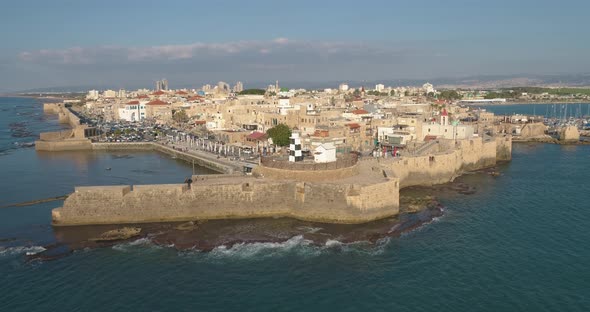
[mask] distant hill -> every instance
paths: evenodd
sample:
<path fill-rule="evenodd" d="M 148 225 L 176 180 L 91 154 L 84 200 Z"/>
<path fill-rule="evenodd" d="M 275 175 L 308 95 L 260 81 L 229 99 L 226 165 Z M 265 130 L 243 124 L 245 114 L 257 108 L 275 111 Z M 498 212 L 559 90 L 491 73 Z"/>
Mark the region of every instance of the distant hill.
<path fill-rule="evenodd" d="M 315 81 L 279 81 L 280 87 L 313 89 L 338 88 L 339 84 L 345 82 L 354 88 L 362 86 L 369 89 L 380 83 L 389 86 L 420 86 L 427 82 L 433 84 L 437 89 L 454 88 L 472 88 L 489 89 L 511 87 L 525 87 L 529 86 L 548 87 L 590 87 L 590 74 L 537 75 L 521 75 L 488 75 L 457 77 L 447 77 L 416 79 L 349 80 L 345 79 L 319 82 Z M 12 94 L 35 93 L 59 93 L 70 92 L 79 93 L 94 89 L 99 90 L 113 89 L 118 91 L 119 86 L 99 85 L 84 85 L 82 86 L 62 86 L 35 88 L 8 92 Z M 246 88 L 260 88 L 264 89 L 275 81 L 244 81 Z M 176 88 L 200 88 L 201 84 L 197 83 L 175 83 L 170 86 Z M 126 89 L 131 90 L 142 88 L 153 88 L 153 86 L 145 85 L 127 86 Z"/>

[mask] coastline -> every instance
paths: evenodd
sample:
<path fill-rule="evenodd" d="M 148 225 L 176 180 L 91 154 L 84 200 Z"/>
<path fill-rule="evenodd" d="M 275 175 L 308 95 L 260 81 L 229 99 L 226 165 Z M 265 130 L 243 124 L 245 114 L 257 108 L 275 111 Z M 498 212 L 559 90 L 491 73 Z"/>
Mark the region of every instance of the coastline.
<path fill-rule="evenodd" d="M 590 104 L 590 100 L 581 100 L 579 101 L 548 101 L 544 102 L 540 101 L 517 101 L 513 102 L 509 101 L 502 103 L 477 104 L 467 104 L 470 106 L 500 106 L 523 105 L 536 105 L 559 104 Z"/>

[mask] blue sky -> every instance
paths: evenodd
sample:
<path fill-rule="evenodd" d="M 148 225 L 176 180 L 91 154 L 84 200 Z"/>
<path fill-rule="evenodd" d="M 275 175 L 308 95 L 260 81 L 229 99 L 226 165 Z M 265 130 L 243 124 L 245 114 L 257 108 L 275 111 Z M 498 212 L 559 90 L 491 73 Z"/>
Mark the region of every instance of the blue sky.
<path fill-rule="evenodd" d="M 205 82 L 242 80 L 246 84 L 278 80 L 286 82 L 311 82 L 413 79 L 489 75 L 590 73 L 590 40 L 588 40 L 590 1 L 502 1 L 437 1 L 433 0 L 411 1 L 164 1 L 38 1 L 18 0 L 4 3 L 0 12 L 2 47 L 0 51 L 0 91 L 34 88 L 85 85 L 124 87 L 152 86 L 154 80 L 167 77 L 172 86 L 199 86 Z"/>

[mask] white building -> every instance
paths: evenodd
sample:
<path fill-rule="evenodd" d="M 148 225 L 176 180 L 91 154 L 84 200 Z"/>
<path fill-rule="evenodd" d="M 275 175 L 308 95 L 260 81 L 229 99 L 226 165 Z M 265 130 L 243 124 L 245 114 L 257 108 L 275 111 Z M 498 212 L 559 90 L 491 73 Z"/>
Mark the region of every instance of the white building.
<path fill-rule="evenodd" d="M 378 84 L 375 86 L 375 90 L 378 92 L 383 92 L 383 91 L 385 88 L 386 87 L 382 84 Z"/>
<path fill-rule="evenodd" d="M 430 136 L 441 137 L 445 139 L 455 140 L 460 139 L 469 139 L 473 137 L 474 130 L 472 126 L 464 125 L 458 125 L 457 123 L 449 124 L 449 117 L 445 108 L 440 117 L 440 123 L 432 124 L 423 124 L 422 128 L 422 132 L 424 136 Z"/>
<path fill-rule="evenodd" d="M 314 161 L 317 163 L 323 163 L 332 162 L 336 161 L 336 146 L 332 143 L 323 143 L 315 148 L 314 155 Z"/>
<path fill-rule="evenodd" d="M 237 93 L 242 92 L 244 89 L 243 85 L 241 81 L 238 81 L 235 86 L 234 85 L 233 91 Z"/>
<path fill-rule="evenodd" d="M 436 93 L 436 91 L 433 86 L 433 85 L 429 83 L 425 83 L 422 87 L 423 91 L 428 94 L 429 93 Z"/>
<path fill-rule="evenodd" d="M 135 100 L 129 102 L 122 107 L 118 109 L 119 119 L 132 122 L 135 121 L 139 121 L 145 119 L 146 113 L 145 106 L 146 102 L 142 102 Z"/>
<path fill-rule="evenodd" d="M 117 97 L 120 98 L 126 98 L 126 90 L 124 89 L 120 89 L 118 92 Z"/>
<path fill-rule="evenodd" d="M 349 85 L 345 83 L 341 83 L 339 86 L 339 91 L 344 92 L 348 91 L 349 89 Z"/>
<path fill-rule="evenodd" d="M 103 97 L 106 98 L 115 98 L 117 96 L 117 92 L 113 90 L 105 90 L 103 93 Z"/>
<path fill-rule="evenodd" d="M 99 92 L 96 90 L 89 90 L 88 93 L 86 97 L 86 99 L 91 100 L 97 100 L 99 97 Z"/>

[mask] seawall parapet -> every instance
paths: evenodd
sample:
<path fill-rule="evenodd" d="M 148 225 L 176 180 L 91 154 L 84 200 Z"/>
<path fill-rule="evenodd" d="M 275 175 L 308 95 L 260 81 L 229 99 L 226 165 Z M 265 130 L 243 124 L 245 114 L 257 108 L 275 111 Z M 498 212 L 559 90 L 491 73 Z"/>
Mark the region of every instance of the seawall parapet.
<path fill-rule="evenodd" d="M 325 170 L 298 170 L 259 166 L 254 172 L 254 176 L 227 175 L 193 176 L 193 182 L 190 188 L 186 184 L 120 186 L 103 190 L 99 187 L 91 188 L 79 188 L 65 200 L 63 207 L 54 209 L 51 215 L 55 226 L 98 224 L 138 223 L 211 219 L 269 217 L 291 217 L 304 220 L 333 223 L 362 223 L 396 215 L 399 211 L 399 189 L 408 186 L 447 183 L 467 171 L 482 169 L 493 166 L 499 161 L 509 160 L 511 151 L 511 136 L 501 137 L 477 137 L 469 140 L 451 141 L 441 141 L 439 148 L 431 148 L 424 155 L 391 159 L 376 159 L 362 160 L 348 166 L 338 166 Z"/>
<path fill-rule="evenodd" d="M 312 183 L 284 180 L 271 180 L 248 177 L 233 177 L 195 181 L 190 188 L 185 184 L 121 186 L 108 187 L 76 188 L 75 192 L 65 200 L 63 207 L 52 210 L 53 224 L 57 226 L 70 225 L 138 223 L 236 218 L 278 217 L 290 217 L 306 220 L 335 223 L 362 223 L 395 215 L 399 212 L 398 180 L 382 178 L 378 183 L 366 185 L 351 183 Z M 379 196 L 380 200 L 371 200 Z"/>

